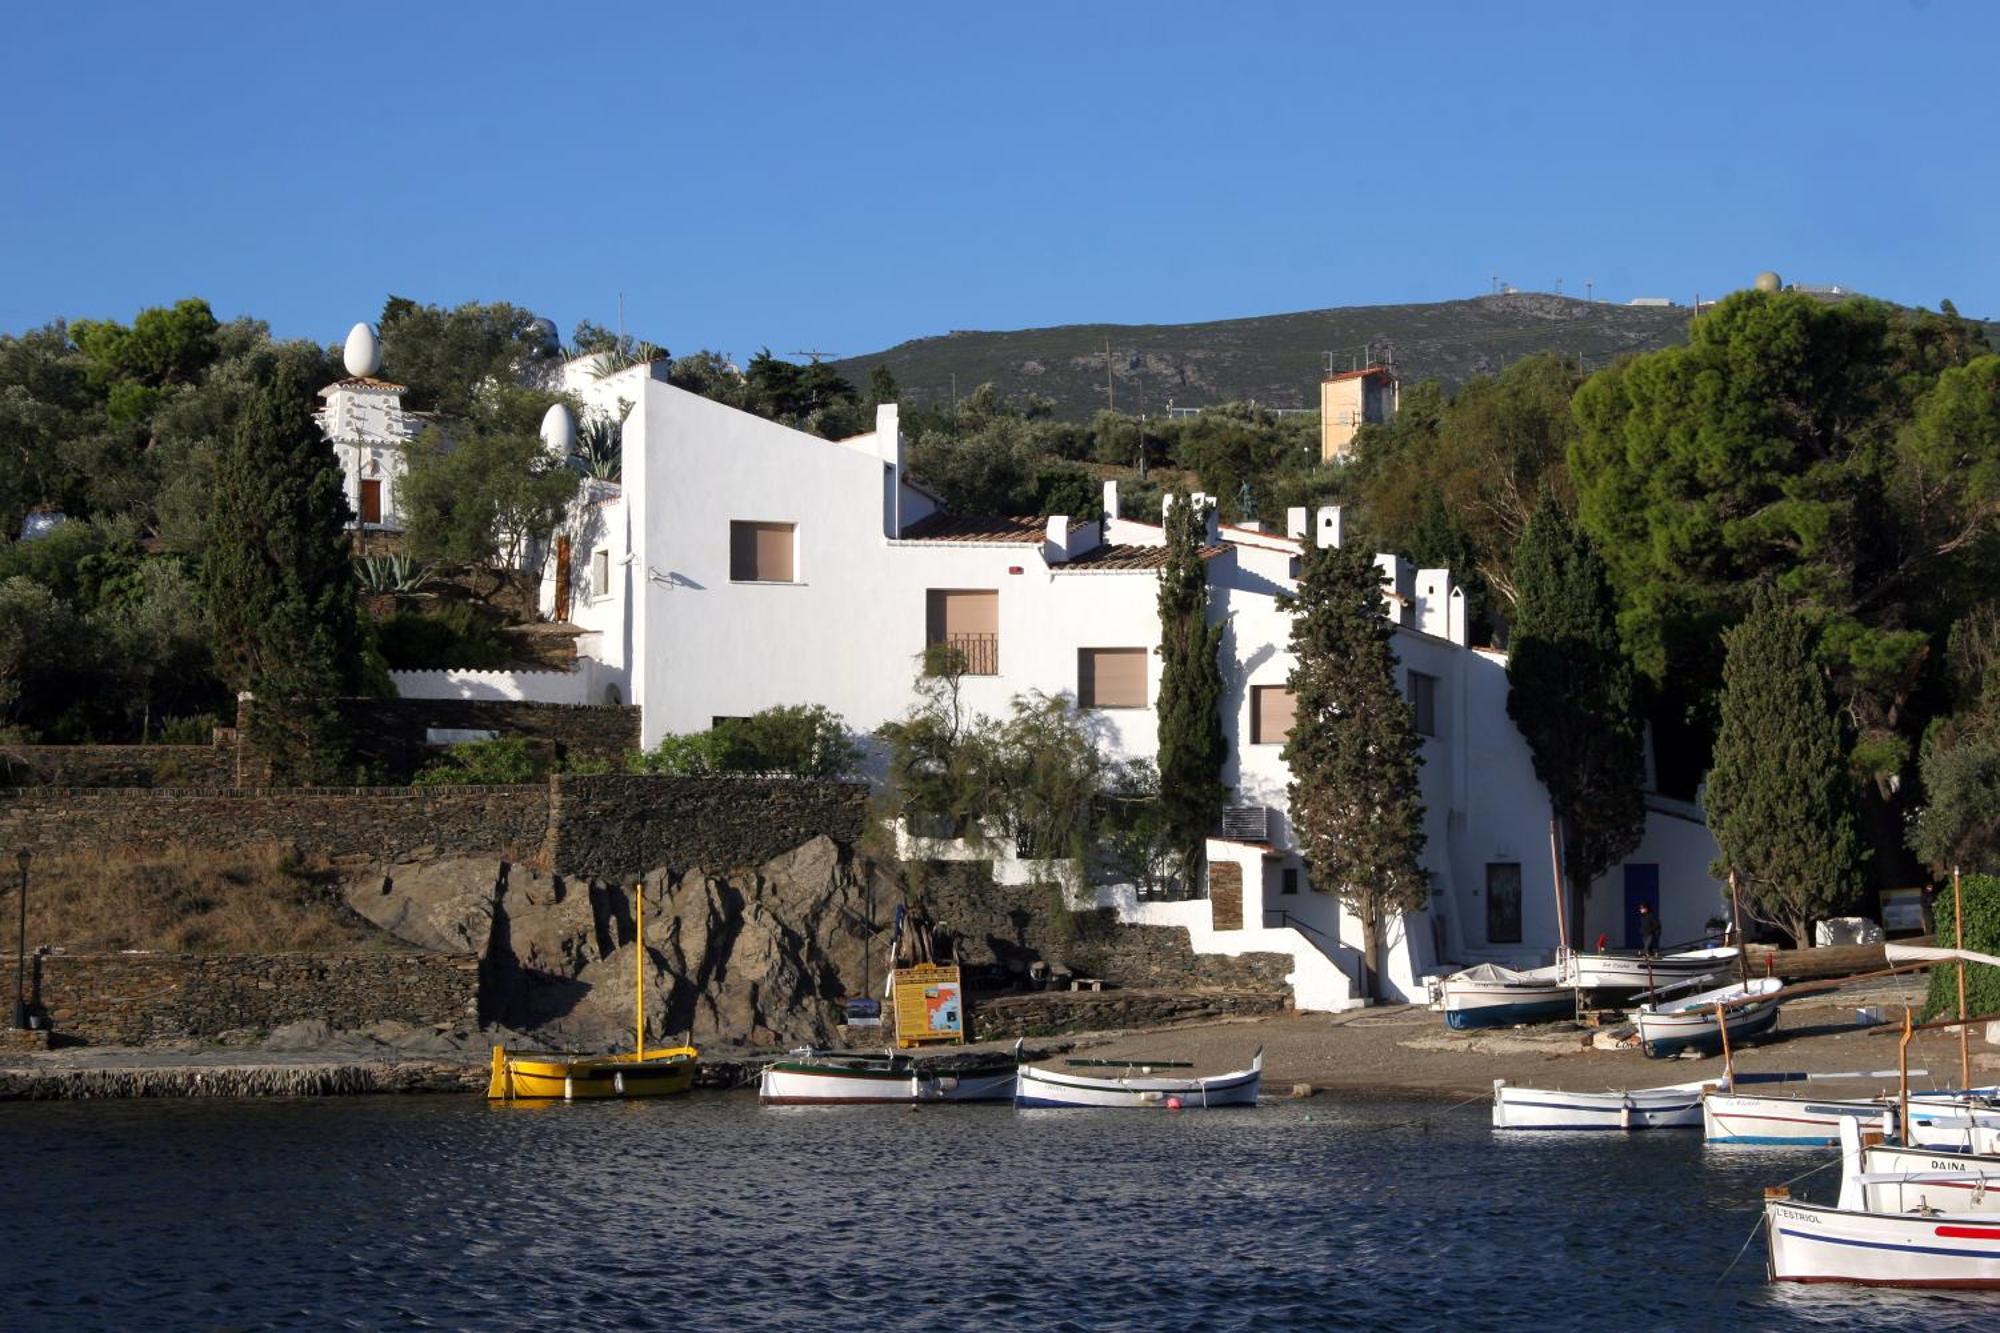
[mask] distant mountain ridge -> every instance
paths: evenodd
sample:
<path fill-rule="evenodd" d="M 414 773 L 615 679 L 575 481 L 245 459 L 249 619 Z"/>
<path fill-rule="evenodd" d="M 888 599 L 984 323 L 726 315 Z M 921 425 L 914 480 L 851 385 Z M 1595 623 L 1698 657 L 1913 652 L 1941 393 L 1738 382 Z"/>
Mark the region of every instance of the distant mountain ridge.
<path fill-rule="evenodd" d="M 1552 351 L 1579 358 L 1594 369 L 1625 353 L 1652 350 L 1684 341 L 1693 312 L 1685 307 L 1612 305 L 1547 294 L 1513 293 L 1438 303 L 1348 307 L 1208 322 L 1165 325 L 1086 324 L 1000 332 L 963 331 L 906 342 L 876 353 L 846 358 L 830 363 L 852 382 L 864 385 L 873 366 L 888 366 L 908 402 L 947 402 L 955 389 L 961 397 L 987 381 L 1008 394 L 1031 393 L 1054 400 L 1057 417 L 1083 420 L 1107 405 L 1105 341 L 1110 341 L 1111 378 L 1119 411 L 1151 413 L 1245 399 L 1275 408 L 1318 408 L 1317 386 L 1328 368 L 1351 369 L 1365 355 L 1392 360 L 1406 383 L 1434 378 L 1453 386 L 1534 353 Z"/>

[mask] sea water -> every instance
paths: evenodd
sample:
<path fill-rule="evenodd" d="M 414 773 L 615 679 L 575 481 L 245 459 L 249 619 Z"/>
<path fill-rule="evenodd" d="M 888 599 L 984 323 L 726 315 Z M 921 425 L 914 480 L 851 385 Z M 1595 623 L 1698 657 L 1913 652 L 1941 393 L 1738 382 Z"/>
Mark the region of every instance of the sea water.
<path fill-rule="evenodd" d="M 1767 1285 L 1758 1223 L 1761 1190 L 1829 1161 L 1826 1152 L 1705 1149 L 1696 1133 L 1525 1135 L 1490 1131 L 1486 1108 L 1320 1098 L 1237 1111 L 1017 1112 L 1007 1107 L 764 1108 L 743 1093 L 571 1106 L 490 1105 L 474 1097 L 0 1105 L 0 1329 L 152 1327 L 1179 1328 L 1740 1329 L 2000 1326 L 2000 1297 Z M 1823 1169 L 1793 1185 L 1800 1196 L 1831 1198 L 1835 1172 Z"/>

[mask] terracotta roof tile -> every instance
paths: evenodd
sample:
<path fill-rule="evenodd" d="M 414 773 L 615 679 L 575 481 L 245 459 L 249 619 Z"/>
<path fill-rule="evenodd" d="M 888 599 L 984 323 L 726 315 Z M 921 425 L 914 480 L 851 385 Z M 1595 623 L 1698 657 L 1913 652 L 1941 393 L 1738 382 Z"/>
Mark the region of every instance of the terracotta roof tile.
<path fill-rule="evenodd" d="M 1046 520 L 1035 517 L 932 514 L 904 529 L 901 540 L 953 543 L 1039 543 L 1044 535 Z"/>
<path fill-rule="evenodd" d="M 318 391 L 320 396 L 325 397 L 340 389 L 357 389 L 395 392 L 400 393 L 406 391 L 406 386 L 376 378 L 365 377 L 348 377 L 335 382 Z"/>
<path fill-rule="evenodd" d="M 1103 545 L 1073 557 L 1069 561 L 1051 566 L 1053 572 L 1080 569 L 1090 571 L 1143 570 L 1162 568 L 1166 564 L 1168 549 L 1165 545 Z M 1201 555 L 1204 560 L 1220 555 L 1227 548 L 1217 545 L 1202 548 Z"/>

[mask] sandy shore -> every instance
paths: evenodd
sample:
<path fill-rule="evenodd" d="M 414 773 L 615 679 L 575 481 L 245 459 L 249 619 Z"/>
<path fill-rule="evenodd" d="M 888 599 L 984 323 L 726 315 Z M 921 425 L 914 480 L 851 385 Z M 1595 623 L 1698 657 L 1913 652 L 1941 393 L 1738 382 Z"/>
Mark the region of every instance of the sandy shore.
<path fill-rule="evenodd" d="M 1721 1058 L 1651 1060 L 1634 1048 L 1607 1050 L 1592 1045 L 1600 1030 L 1566 1024 L 1456 1034 L 1445 1027 L 1440 1014 L 1419 1007 L 1391 1005 L 1338 1014 L 1294 1014 L 1028 1041 L 1025 1053 L 1031 1061 L 1057 1061 L 1068 1055 L 1188 1062 L 1205 1074 L 1240 1068 L 1263 1046 L 1266 1096 L 1284 1096 L 1301 1083 L 1331 1097 L 1408 1097 L 1457 1102 L 1489 1097 L 1494 1080 L 1574 1090 L 1637 1087 L 1692 1080 L 1721 1073 Z M 315 1050 L 78 1048 L 0 1055 L 0 1100 L 157 1096 L 322 1095 L 377 1092 L 459 1092 L 483 1090 L 488 1057 L 486 1042 L 468 1035 L 461 1049 L 400 1052 L 348 1043 Z M 1741 1072 L 1895 1070 L 1901 1005 L 1921 1006 L 1925 981 L 1920 976 L 1865 983 L 1788 1002 L 1775 1033 L 1735 1053 Z M 1911 1067 L 1930 1071 L 1913 1081 L 1921 1087 L 1956 1084 L 1959 1041 L 1947 1031 L 1920 1034 L 1911 1049 Z M 766 1054 L 717 1048 L 704 1058 L 704 1083 L 725 1088 L 745 1086 Z M 1971 1044 L 1975 1079 L 2000 1069 L 2000 1054 L 1975 1031 Z M 1894 1086 L 1893 1073 L 1828 1090 L 1871 1091 Z M 1856 1010 L 1876 1006 L 1893 1021 L 1880 1026 L 1858 1026 Z M 1011 1049 L 1012 1042 L 995 1042 L 974 1049 Z M 946 1059 L 966 1048 L 935 1051 Z"/>

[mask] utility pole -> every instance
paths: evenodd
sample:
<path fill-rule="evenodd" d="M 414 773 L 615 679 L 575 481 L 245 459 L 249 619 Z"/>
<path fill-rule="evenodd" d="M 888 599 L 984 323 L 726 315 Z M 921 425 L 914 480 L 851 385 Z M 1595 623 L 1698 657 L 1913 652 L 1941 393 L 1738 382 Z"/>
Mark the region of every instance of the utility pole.
<path fill-rule="evenodd" d="M 1115 386 L 1113 379 L 1110 342 L 1107 335 L 1105 342 L 1106 371 L 1107 375 L 1107 406 L 1109 411 L 1115 415 Z"/>
<path fill-rule="evenodd" d="M 1585 280 L 1586 288 L 1586 300 L 1588 304 L 1594 300 L 1594 280 L 1588 278 Z"/>

